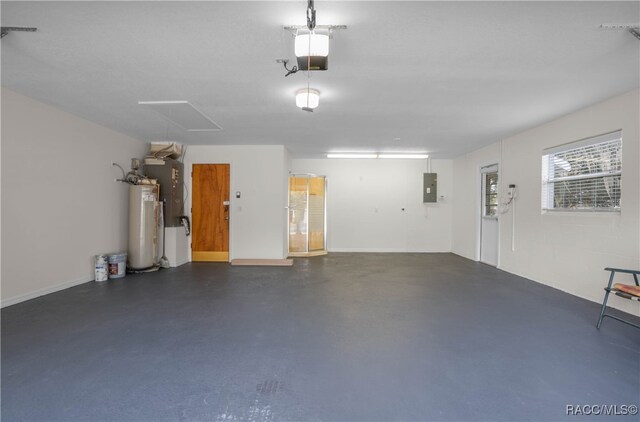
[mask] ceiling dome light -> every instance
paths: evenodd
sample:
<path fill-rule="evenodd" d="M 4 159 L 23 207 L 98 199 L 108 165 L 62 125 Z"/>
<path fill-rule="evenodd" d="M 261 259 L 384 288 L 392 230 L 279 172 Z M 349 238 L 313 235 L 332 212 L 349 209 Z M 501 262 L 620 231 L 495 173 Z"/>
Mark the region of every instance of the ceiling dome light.
<path fill-rule="evenodd" d="M 296 106 L 300 108 L 315 109 L 319 104 L 319 91 L 309 88 L 305 88 L 300 90 L 296 93 Z"/>
<path fill-rule="evenodd" d="M 313 32 L 300 34 L 295 36 L 295 53 L 297 60 L 299 70 L 327 70 L 328 66 L 329 42 L 329 36 Z"/>

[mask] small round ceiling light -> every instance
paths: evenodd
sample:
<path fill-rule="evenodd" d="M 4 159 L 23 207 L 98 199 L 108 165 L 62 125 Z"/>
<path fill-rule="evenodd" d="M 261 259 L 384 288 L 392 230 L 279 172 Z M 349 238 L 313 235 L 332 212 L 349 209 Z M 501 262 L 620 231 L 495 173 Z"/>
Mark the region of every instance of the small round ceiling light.
<path fill-rule="evenodd" d="M 311 110 L 319 106 L 319 91 L 314 89 L 309 88 L 305 88 L 300 90 L 296 94 L 296 106 L 302 109 L 307 109 Z"/>

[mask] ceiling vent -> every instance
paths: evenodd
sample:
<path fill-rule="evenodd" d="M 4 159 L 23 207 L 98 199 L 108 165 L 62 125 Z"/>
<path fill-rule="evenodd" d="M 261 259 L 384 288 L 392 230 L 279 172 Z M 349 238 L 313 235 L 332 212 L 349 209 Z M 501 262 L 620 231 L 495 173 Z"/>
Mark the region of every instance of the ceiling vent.
<path fill-rule="evenodd" d="M 189 132 L 222 131 L 221 127 L 187 101 L 139 101 L 138 104 L 149 107 L 177 126 Z"/>

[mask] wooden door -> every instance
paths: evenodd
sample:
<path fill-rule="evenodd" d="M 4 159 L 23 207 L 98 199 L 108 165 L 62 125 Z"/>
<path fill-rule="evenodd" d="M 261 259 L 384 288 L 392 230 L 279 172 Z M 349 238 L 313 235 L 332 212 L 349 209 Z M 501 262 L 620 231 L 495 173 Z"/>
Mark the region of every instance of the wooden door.
<path fill-rule="evenodd" d="M 230 164 L 193 164 L 192 187 L 193 192 L 192 207 L 193 228 L 192 233 L 192 261 L 229 262 L 229 198 Z"/>

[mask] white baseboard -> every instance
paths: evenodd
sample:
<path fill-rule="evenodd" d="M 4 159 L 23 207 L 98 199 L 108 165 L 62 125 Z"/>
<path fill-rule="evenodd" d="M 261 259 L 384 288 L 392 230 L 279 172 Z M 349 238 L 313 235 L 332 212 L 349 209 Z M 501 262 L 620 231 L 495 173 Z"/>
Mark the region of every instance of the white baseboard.
<path fill-rule="evenodd" d="M 499 266 L 495 268 L 497 268 L 508 273 L 521 277 L 534 282 L 563 292 L 601 305 L 604 298 L 595 298 L 580 292 L 569 290 L 561 286 L 545 282 L 545 281 L 534 279 L 529 276 L 517 273 L 511 270 L 506 269 Z M 626 308 L 617 304 L 616 301 L 609 301 L 606 306 L 612 308 L 640 317 L 640 311 L 633 312 Z M 623 300 L 625 301 L 621 303 L 626 303 L 628 300 Z M 606 285 L 603 284 L 603 290 Z"/>
<path fill-rule="evenodd" d="M 92 276 L 88 276 L 77 279 L 61 283 L 24 294 L 1 300 L 0 303 L 0 309 L 9 306 L 32 299 L 69 288 L 94 280 Z"/>
<path fill-rule="evenodd" d="M 231 266 L 293 266 L 293 259 L 235 259 L 231 261 Z"/>
<path fill-rule="evenodd" d="M 557 285 L 552 284 L 539 280 L 534 279 L 528 276 L 508 269 L 498 265 L 496 268 L 502 271 L 524 278 L 528 280 L 569 294 L 595 303 L 602 304 L 602 298 L 596 298 L 577 292 L 569 290 Z M 640 316 L 640 311 L 635 313 L 623 308 L 624 307 L 618 306 L 613 300 L 606 305 L 608 306 L 633 315 Z M 456 252 L 451 252 L 454 254 L 465 259 L 468 259 L 475 262 L 481 262 L 474 259 L 460 254 Z"/>
<path fill-rule="evenodd" d="M 327 251 L 330 252 L 359 253 L 399 253 L 406 252 L 405 250 L 395 249 L 368 248 L 331 248 Z"/>
<path fill-rule="evenodd" d="M 327 252 L 334 252 L 338 253 L 342 252 L 347 253 L 452 253 L 449 251 L 436 251 L 416 250 L 394 249 L 372 248 L 330 248 Z"/>
<path fill-rule="evenodd" d="M 186 258 L 180 261 L 174 262 L 170 262 L 170 267 L 174 268 L 177 267 L 178 267 L 187 263 L 190 262 L 188 258 Z"/>

